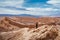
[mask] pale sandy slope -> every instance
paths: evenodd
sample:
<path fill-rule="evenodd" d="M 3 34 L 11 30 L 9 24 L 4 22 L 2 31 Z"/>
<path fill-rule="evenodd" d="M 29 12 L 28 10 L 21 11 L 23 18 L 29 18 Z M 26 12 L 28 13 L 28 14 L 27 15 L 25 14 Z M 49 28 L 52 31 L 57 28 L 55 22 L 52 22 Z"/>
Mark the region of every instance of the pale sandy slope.
<path fill-rule="evenodd" d="M 0 33 L 0 40 L 60 40 L 60 36 L 59 38 L 60 32 L 59 34 L 60 31 L 58 30 L 59 29 L 53 26 L 49 26 L 45 25 L 43 26 L 42 26 L 36 29 L 23 28 L 20 29 L 15 31 L 3 32 Z"/>

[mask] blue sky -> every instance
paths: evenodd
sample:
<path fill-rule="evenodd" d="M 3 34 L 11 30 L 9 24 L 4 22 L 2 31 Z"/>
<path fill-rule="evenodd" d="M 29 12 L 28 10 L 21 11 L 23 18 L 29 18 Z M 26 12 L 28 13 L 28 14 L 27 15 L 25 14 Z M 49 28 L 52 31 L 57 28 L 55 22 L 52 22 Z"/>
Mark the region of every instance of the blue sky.
<path fill-rule="evenodd" d="M 50 16 L 55 16 L 53 15 L 58 16 L 60 16 L 60 0 L 0 0 L 0 14 L 13 14 L 13 15 L 26 14 L 37 15 Z"/>
<path fill-rule="evenodd" d="M 46 4 L 48 3 L 46 2 L 50 0 L 26 0 L 23 5 L 23 6 L 28 7 L 40 7 L 45 5 Z"/>

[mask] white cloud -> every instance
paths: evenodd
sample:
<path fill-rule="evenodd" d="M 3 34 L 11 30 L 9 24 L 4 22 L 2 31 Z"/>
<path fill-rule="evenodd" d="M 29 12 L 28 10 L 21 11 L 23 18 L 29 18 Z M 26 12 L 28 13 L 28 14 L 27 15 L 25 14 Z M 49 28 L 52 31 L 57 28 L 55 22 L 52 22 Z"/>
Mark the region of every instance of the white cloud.
<path fill-rule="evenodd" d="M 21 7 L 24 2 L 24 0 L 5 0 L 0 2 L 0 6 L 10 6 Z"/>
<path fill-rule="evenodd" d="M 60 3 L 60 0 L 51 0 L 46 3 L 55 4 Z"/>
<path fill-rule="evenodd" d="M 60 13 L 60 9 L 59 9 L 51 7 L 52 8 L 24 8 L 30 11 L 17 10 L 13 10 L 8 8 L 9 9 L 5 8 L 0 8 L 0 14 L 16 14 L 14 15 L 22 14 L 26 14 L 39 15 L 51 15 Z M 4 6 L 2 7 L 6 6 L 9 6 L 19 8 L 21 8 L 23 3 L 24 3 L 24 0 L 7 0 L 0 2 L 0 6 Z M 60 8 L 60 0 L 51 0 L 46 3 L 50 4 L 54 5 L 52 6 L 59 7 Z"/>
<path fill-rule="evenodd" d="M 60 12 L 59 9 L 51 8 L 26 8 L 26 9 L 31 11 L 27 12 L 30 14 L 37 15 L 49 15 L 58 14 Z"/>
<path fill-rule="evenodd" d="M 54 6 L 58 8 L 60 8 L 60 0 L 51 0 L 46 3 L 51 4 Z"/>
<path fill-rule="evenodd" d="M 16 15 L 21 14 L 25 14 L 38 15 L 50 15 L 59 13 L 58 9 L 48 8 L 26 8 L 27 10 L 31 10 L 29 11 L 17 10 L 13 10 L 4 8 L 0 8 L 0 14 L 15 14 Z"/>
<path fill-rule="evenodd" d="M 0 14 L 14 14 L 15 15 L 22 14 L 26 11 L 23 12 L 23 10 L 13 10 L 4 8 L 0 8 Z"/>
<path fill-rule="evenodd" d="M 26 8 L 27 10 L 36 11 L 57 11 L 59 9 L 49 8 Z"/>

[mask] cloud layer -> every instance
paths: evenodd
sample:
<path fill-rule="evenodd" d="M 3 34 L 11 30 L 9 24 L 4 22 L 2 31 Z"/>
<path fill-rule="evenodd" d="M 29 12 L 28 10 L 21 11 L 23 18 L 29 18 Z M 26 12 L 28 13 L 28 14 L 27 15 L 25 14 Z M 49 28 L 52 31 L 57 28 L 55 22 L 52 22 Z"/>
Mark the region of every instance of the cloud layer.
<path fill-rule="evenodd" d="M 15 14 L 13 15 L 26 14 L 37 15 L 50 16 L 55 16 L 53 15 L 57 16 L 60 15 L 60 0 L 0 0 L 0 14 Z"/>

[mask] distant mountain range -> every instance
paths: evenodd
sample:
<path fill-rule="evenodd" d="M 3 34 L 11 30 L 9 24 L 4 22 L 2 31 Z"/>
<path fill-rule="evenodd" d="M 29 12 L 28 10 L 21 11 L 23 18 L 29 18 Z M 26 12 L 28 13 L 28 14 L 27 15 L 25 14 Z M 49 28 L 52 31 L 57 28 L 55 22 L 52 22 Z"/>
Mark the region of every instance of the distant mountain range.
<path fill-rule="evenodd" d="M 9 14 L 0 14 L 0 16 L 13 16 L 15 15 Z"/>
<path fill-rule="evenodd" d="M 20 14 L 16 15 L 8 14 L 0 14 L 0 16 L 24 16 L 22 17 L 26 16 L 31 17 L 37 17 L 35 18 L 42 17 L 46 17 L 42 15 L 38 16 L 36 15 L 24 14 Z M 50 15 L 48 16 L 55 17 L 60 17 L 60 15 Z"/>
<path fill-rule="evenodd" d="M 40 17 L 36 15 L 25 14 L 21 14 L 18 16 L 24 16 L 35 17 Z"/>
<path fill-rule="evenodd" d="M 25 17 L 23 16 L 34 17 L 39 17 L 39 16 L 27 14 L 21 14 L 17 15 L 7 14 L 0 14 L 0 16 L 21 16 Z"/>

